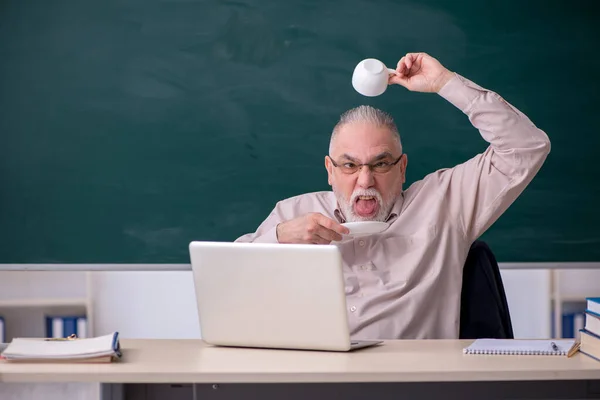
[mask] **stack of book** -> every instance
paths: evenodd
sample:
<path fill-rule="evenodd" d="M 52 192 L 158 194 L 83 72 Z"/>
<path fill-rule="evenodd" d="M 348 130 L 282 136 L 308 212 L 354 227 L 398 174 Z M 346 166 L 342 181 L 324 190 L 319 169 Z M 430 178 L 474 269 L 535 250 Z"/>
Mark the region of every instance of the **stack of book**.
<path fill-rule="evenodd" d="M 76 338 L 15 338 L 10 343 L 0 354 L 0 358 L 9 362 L 24 362 L 37 363 L 41 362 L 58 363 L 106 363 L 115 361 L 121 358 L 121 353 L 118 332 L 114 332 L 107 335 L 91 338 L 80 339 Z"/>
<path fill-rule="evenodd" d="M 584 329 L 580 329 L 580 352 L 599 361 L 600 361 L 600 297 L 594 297 L 592 298 L 587 298 L 587 307 L 585 313 L 585 322 Z"/>

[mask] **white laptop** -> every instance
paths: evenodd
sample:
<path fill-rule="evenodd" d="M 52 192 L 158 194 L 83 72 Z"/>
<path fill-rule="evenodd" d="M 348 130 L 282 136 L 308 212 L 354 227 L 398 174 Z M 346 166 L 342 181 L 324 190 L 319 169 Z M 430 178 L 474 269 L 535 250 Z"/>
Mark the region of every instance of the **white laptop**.
<path fill-rule="evenodd" d="M 348 326 L 341 255 L 335 245 L 274 244 L 210 242 L 195 241 L 189 244 L 202 339 L 209 344 L 228 346 L 339 351 L 347 351 L 376 344 L 382 341 L 351 341 Z"/>

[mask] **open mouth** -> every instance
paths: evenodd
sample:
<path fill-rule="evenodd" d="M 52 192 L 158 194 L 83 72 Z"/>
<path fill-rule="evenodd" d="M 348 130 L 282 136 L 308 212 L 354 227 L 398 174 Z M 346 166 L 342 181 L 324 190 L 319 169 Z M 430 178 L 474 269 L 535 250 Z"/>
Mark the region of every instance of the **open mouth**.
<path fill-rule="evenodd" d="M 362 217 L 370 217 L 376 214 L 378 210 L 379 205 L 377 199 L 372 196 L 357 196 L 354 203 L 354 212 L 358 215 Z"/>

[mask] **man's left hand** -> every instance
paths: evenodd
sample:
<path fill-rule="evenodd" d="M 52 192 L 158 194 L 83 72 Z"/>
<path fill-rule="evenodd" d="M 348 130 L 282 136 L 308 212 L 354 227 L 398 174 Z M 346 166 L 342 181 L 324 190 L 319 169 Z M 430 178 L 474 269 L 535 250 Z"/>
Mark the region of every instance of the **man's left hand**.
<path fill-rule="evenodd" d="M 395 74 L 390 74 L 388 84 L 398 84 L 412 91 L 421 92 L 431 92 L 436 93 L 455 75 L 447 69 L 436 59 L 425 53 L 408 53 L 398 62 Z"/>

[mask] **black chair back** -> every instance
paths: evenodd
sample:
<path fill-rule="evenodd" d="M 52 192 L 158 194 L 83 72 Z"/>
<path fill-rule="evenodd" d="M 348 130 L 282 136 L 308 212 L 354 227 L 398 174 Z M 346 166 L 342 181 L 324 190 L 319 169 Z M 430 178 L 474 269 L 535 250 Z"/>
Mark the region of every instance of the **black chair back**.
<path fill-rule="evenodd" d="M 463 283 L 461 295 L 460 326 L 459 339 L 492 338 L 502 339 L 506 338 L 513 339 L 514 337 L 507 301 L 497 261 L 487 244 L 482 241 L 475 241 L 470 248 L 463 272 Z"/>

